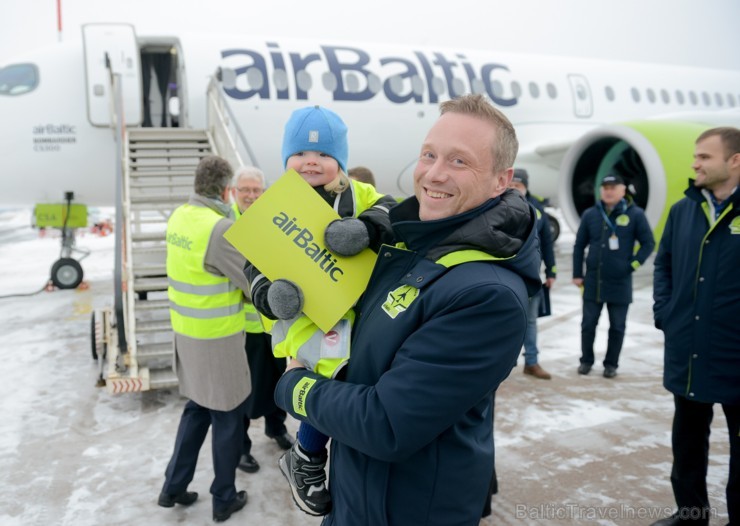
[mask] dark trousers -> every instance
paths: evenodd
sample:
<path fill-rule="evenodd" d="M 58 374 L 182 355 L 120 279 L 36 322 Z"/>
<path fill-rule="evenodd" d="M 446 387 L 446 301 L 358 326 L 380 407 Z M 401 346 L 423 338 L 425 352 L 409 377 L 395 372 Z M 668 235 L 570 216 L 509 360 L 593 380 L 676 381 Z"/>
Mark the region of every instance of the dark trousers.
<path fill-rule="evenodd" d="M 250 419 L 265 417 L 265 434 L 269 437 L 280 436 L 288 431 L 284 423 L 287 415 L 285 411 L 276 406 L 274 399 L 275 386 L 286 369 L 286 358 L 275 358 L 272 353 L 270 335 L 265 333 L 247 333 L 245 348 L 250 369 L 250 375 L 252 390 L 245 403 L 243 452 L 248 455 L 251 451 L 252 442 L 248 435 Z"/>
<path fill-rule="evenodd" d="M 602 365 L 617 367 L 626 329 L 626 320 L 629 304 L 606 303 L 609 319 L 608 342 L 606 355 Z M 581 342 L 582 352 L 581 363 L 592 365 L 594 361 L 594 344 L 596 333 L 596 329 L 601 312 L 604 303 L 584 300 L 583 305 L 583 316 L 581 326 Z"/>
<path fill-rule="evenodd" d="M 491 504 L 491 496 L 498 493 L 498 483 L 495 462 L 495 441 L 494 444 L 494 463 L 492 471 L 492 475 L 489 484 L 489 490 L 485 500 L 481 517 L 483 518 L 490 516 L 492 511 Z M 496 393 L 494 390 L 491 394 L 492 400 L 492 411 L 495 417 L 495 399 Z"/>
<path fill-rule="evenodd" d="M 206 408 L 190 400 L 185 405 L 178 429 L 173 453 L 166 470 L 163 491 L 170 494 L 177 494 L 186 490 L 194 475 L 199 452 L 210 427 L 212 436 L 212 454 L 215 477 L 210 489 L 213 499 L 213 510 L 222 511 L 236 498 L 235 477 L 242 450 L 244 403 L 229 411 L 219 411 Z"/>
<path fill-rule="evenodd" d="M 699 520 L 691 521 L 699 524 L 708 524 L 709 503 L 706 482 L 708 465 L 710 427 L 713 417 L 713 404 L 707 403 L 695 402 L 681 396 L 674 395 L 675 409 L 672 432 L 673 466 L 671 474 L 671 481 L 680 516 L 687 518 L 699 517 Z M 726 489 L 727 508 L 731 525 L 740 525 L 740 406 L 722 404 L 729 431 L 730 449 L 729 477 Z"/>

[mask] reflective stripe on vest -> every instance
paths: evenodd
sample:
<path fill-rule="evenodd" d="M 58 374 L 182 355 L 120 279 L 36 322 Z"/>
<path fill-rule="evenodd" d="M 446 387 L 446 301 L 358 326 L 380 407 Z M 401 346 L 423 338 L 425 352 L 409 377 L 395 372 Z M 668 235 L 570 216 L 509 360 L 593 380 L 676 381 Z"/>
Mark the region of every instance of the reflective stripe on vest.
<path fill-rule="evenodd" d="M 244 308 L 246 322 L 245 326 L 246 332 L 251 333 L 261 333 L 265 332 L 263 328 L 261 319 L 259 314 L 253 304 L 249 303 L 245 303 Z"/>
<path fill-rule="evenodd" d="M 213 228 L 223 217 L 211 209 L 187 204 L 176 209 L 169 219 L 167 229 L 167 257 L 168 295 L 170 302 L 170 316 L 173 329 L 176 333 L 198 339 L 212 339 L 225 337 L 244 331 L 243 295 L 241 290 L 232 284 L 228 278 L 212 274 L 204 269 L 204 259 Z"/>

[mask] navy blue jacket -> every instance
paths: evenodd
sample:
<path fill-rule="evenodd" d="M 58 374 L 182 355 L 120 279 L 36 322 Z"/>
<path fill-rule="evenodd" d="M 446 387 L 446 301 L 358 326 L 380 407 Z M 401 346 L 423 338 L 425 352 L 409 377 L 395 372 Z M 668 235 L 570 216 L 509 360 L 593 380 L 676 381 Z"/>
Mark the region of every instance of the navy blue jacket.
<path fill-rule="evenodd" d="M 654 316 L 656 326 L 665 333 L 664 386 L 673 393 L 700 402 L 740 405 L 740 188 L 729 198 L 730 202 L 718 221 L 711 226 L 708 211 L 708 204 L 699 189 L 692 182 L 683 199 L 671 208 L 655 262 L 654 283 Z"/>
<path fill-rule="evenodd" d="M 584 251 L 588 245 L 583 299 L 603 303 L 628 304 L 632 302 L 632 272 L 645 262 L 655 247 L 655 241 L 650 227 L 642 209 L 624 199 L 611 211 L 608 217 L 614 227 L 619 246 L 617 250 L 610 250 L 609 239 L 613 233 L 602 212 L 604 208 L 601 202 L 585 211 L 582 217 L 576 236 L 573 255 L 573 278 L 583 278 L 583 263 Z M 634 254 L 635 242 L 640 244 L 639 250 Z"/>
<path fill-rule="evenodd" d="M 540 244 L 540 250 L 543 261 L 545 265 L 545 274 L 547 278 L 556 278 L 557 269 L 556 268 L 556 262 L 554 252 L 554 243 L 548 217 L 544 209 L 542 202 L 527 192 L 526 197 L 527 201 L 534 207 L 537 213 L 537 231 Z"/>
<path fill-rule="evenodd" d="M 404 248 L 383 246 L 366 292 L 358 306 L 346 381 L 329 380 L 304 369 L 291 370 L 280 379 L 275 394 L 278 405 L 332 437 L 330 484 L 334 510 L 324 519 L 324 526 L 477 526 L 488 490 L 493 464 L 491 392 L 509 375 L 520 351 L 526 326 L 528 297 L 541 287 L 533 211 L 519 193 L 513 190 L 464 214 L 434 221 L 418 221 L 418 201 L 411 197 L 390 211 L 393 229 Z M 506 259 L 502 261 L 474 261 L 447 267 L 451 259 L 474 255 L 477 250 Z"/>

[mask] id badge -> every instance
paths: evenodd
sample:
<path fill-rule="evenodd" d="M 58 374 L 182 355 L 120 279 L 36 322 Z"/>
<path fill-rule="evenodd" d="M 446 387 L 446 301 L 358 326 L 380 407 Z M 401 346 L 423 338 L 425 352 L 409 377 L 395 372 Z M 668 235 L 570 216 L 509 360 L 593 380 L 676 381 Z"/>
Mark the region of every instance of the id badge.
<path fill-rule="evenodd" d="M 619 248 L 619 244 L 617 236 L 614 235 L 609 238 L 609 246 L 610 250 L 618 250 Z"/>

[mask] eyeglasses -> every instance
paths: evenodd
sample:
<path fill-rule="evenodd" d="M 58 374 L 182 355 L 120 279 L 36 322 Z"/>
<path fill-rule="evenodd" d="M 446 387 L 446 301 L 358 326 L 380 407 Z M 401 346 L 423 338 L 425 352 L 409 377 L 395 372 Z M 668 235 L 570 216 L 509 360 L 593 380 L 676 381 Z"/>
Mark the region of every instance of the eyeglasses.
<path fill-rule="evenodd" d="M 251 193 L 254 194 L 260 194 L 264 191 L 260 188 L 238 187 L 236 189 L 238 193 L 245 194 Z"/>

